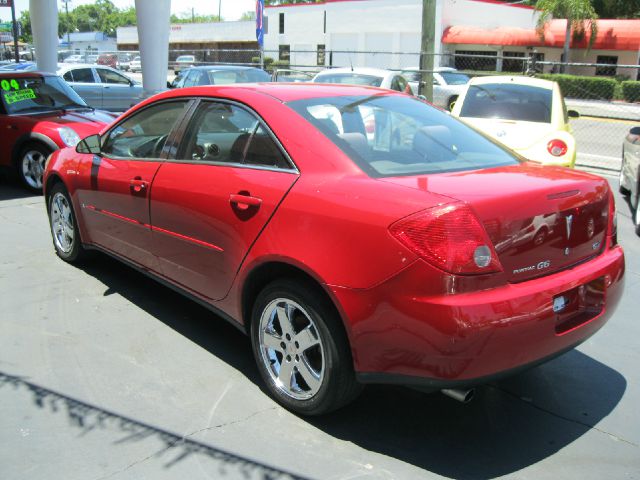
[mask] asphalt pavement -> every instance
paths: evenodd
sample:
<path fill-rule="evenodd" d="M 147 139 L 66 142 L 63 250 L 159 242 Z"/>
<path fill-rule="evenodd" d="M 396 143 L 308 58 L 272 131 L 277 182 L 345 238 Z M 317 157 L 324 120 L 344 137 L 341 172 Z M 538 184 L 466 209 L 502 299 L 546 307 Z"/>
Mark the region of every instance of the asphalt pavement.
<path fill-rule="evenodd" d="M 436 478 L 489 479 L 496 478 L 550 480 L 640 479 L 640 389 L 638 384 L 640 295 L 640 238 L 635 235 L 627 204 L 618 195 L 620 243 L 627 249 L 626 291 L 614 316 L 602 330 L 578 348 L 546 364 L 509 379 L 481 387 L 472 403 L 465 406 L 439 394 L 428 395 L 398 387 L 368 387 L 353 405 L 321 418 L 300 418 L 279 407 L 264 393 L 246 337 L 215 315 L 127 267 L 100 255 L 81 268 L 68 265 L 54 256 L 42 197 L 28 195 L 17 187 L 0 180 L 0 306 L 0 476 L 1 480 L 48 479 L 289 479 L 425 479 Z"/>

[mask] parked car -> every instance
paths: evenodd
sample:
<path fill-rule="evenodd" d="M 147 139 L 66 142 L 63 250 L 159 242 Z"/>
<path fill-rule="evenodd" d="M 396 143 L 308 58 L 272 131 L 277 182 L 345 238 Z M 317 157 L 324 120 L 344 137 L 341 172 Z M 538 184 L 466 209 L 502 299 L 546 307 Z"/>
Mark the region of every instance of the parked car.
<path fill-rule="evenodd" d="M 361 85 L 377 87 L 389 89 L 411 94 L 413 93 L 406 79 L 400 73 L 388 70 L 369 68 L 337 68 L 335 69 L 327 69 L 317 73 L 311 81 L 317 83 L 329 83 L 340 84 Z"/>
<path fill-rule="evenodd" d="M 630 130 L 623 143 L 622 158 L 619 181 L 621 193 L 629 198 L 629 202 L 633 212 L 633 217 L 636 233 L 640 236 L 640 210 L 639 206 L 640 200 L 640 127 L 633 127 Z"/>
<path fill-rule="evenodd" d="M 97 64 L 97 61 L 99 57 L 99 55 L 86 55 L 84 56 L 86 63 L 91 64 Z"/>
<path fill-rule="evenodd" d="M 0 145 L 0 166 L 14 171 L 24 186 L 33 191 L 41 192 L 45 159 L 54 150 L 68 146 L 75 146 L 80 138 L 98 132 L 115 118 L 111 115 L 94 110 L 86 105 L 82 99 L 61 79 L 55 75 L 35 72 L 2 72 L 0 76 L 0 130 L 2 134 Z"/>
<path fill-rule="evenodd" d="M 274 82 L 308 82 L 312 81 L 314 76 L 315 76 L 315 72 L 304 71 L 288 69 L 275 69 L 272 74 L 271 80 Z"/>
<path fill-rule="evenodd" d="M 454 104 L 470 78 L 465 74 L 453 68 L 445 67 L 436 67 L 433 72 L 433 104 L 451 111 Z M 408 80 L 414 94 L 418 96 L 419 90 L 419 84 L 421 80 L 421 72 L 418 67 L 407 69 L 401 71 L 402 75 Z"/>
<path fill-rule="evenodd" d="M 182 55 L 177 57 L 175 63 L 174 72 L 176 75 L 183 70 L 187 68 L 193 67 L 196 61 L 194 55 Z"/>
<path fill-rule="evenodd" d="M 271 76 L 263 70 L 256 68 L 244 66 L 222 65 L 216 66 L 204 66 L 194 67 L 181 71 L 170 84 L 170 88 L 178 88 L 194 86 L 217 85 L 240 83 L 271 82 Z"/>
<path fill-rule="evenodd" d="M 142 71 L 141 66 L 141 60 L 140 56 L 136 56 L 130 61 L 129 66 L 129 71 L 133 73 L 140 72 Z"/>
<path fill-rule="evenodd" d="M 0 71 L 35 71 L 37 68 L 36 63 L 26 61 L 28 62 L 22 62 L 16 63 L 14 62 L 6 64 L 0 67 Z"/>
<path fill-rule="evenodd" d="M 84 61 L 83 55 L 77 54 L 74 54 L 70 55 L 64 59 L 64 63 L 72 64 L 75 63 L 83 63 Z"/>
<path fill-rule="evenodd" d="M 623 292 L 624 254 L 617 242 L 614 198 L 606 179 L 586 173 L 527 162 L 444 112 L 412 96 L 376 88 L 338 85 L 264 83 L 169 90 L 141 103 L 101 132 L 51 156 L 45 175 L 45 194 L 55 251 L 62 260 L 80 262 L 88 249 L 97 249 L 122 260 L 208 306 L 250 336 L 254 356 L 269 393 L 284 406 L 300 414 L 320 414 L 342 406 L 357 395 L 363 383 L 407 384 L 467 397 L 465 389 L 550 359 L 588 339 L 611 317 Z M 494 245 L 514 234 L 527 219 L 550 214 L 560 219 L 562 232 L 537 244 L 495 252 Z M 365 137 L 364 115 L 373 111 L 376 126 L 372 139 Z"/>
<path fill-rule="evenodd" d="M 567 111 L 559 86 L 556 82 L 521 76 L 492 76 L 472 78 L 461 94 L 452 111 L 452 115 L 459 117 L 469 124 L 482 131 L 526 158 L 549 165 L 556 165 L 574 167 L 576 158 L 576 144 L 569 122 L 570 118 L 576 118 L 580 115 L 574 111 Z"/>
<path fill-rule="evenodd" d="M 92 107 L 105 110 L 120 112 L 125 111 L 145 98 L 144 91 L 142 85 L 126 76 L 120 72 L 110 67 L 84 64 L 76 64 L 70 65 L 60 64 L 57 73 Z"/>
<path fill-rule="evenodd" d="M 132 58 L 131 55 L 124 53 L 118 53 L 117 56 L 118 57 L 117 62 L 117 69 L 124 71 L 128 71 L 130 67 L 130 63 Z"/>
<path fill-rule="evenodd" d="M 114 69 L 116 69 L 118 64 L 118 56 L 115 54 L 100 54 L 97 59 L 96 64 L 108 66 Z"/>

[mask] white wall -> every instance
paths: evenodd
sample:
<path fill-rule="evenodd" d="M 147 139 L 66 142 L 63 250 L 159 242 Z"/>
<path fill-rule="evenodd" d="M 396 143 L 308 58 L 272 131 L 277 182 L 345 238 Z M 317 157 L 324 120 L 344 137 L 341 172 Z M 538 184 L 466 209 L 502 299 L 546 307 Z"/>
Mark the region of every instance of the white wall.
<path fill-rule="evenodd" d="M 232 22 L 197 23 L 189 24 L 175 24 L 170 26 L 169 37 L 169 43 L 198 43 L 221 42 L 248 41 L 256 41 L 255 34 L 255 21 L 238 21 Z M 133 27 L 121 27 L 117 28 L 117 44 L 138 44 L 138 34 L 137 29 L 134 25 Z"/>

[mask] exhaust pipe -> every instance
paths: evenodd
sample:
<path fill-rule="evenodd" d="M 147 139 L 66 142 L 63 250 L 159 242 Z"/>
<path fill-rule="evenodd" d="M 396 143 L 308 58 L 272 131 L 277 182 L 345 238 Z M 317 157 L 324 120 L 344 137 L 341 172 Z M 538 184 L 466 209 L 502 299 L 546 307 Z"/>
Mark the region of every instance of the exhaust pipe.
<path fill-rule="evenodd" d="M 442 389 L 441 393 L 455 400 L 465 404 L 470 402 L 474 398 L 475 394 L 475 389 Z"/>

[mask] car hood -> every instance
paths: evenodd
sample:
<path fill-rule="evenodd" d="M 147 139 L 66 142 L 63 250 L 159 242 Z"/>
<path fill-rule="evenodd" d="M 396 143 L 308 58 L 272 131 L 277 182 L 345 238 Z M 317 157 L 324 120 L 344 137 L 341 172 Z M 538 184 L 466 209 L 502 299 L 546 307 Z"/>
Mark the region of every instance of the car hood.
<path fill-rule="evenodd" d="M 555 131 L 551 124 L 545 123 L 504 120 L 466 117 L 461 117 L 460 119 L 477 129 L 483 132 L 513 150 L 526 150 L 548 138 L 549 134 Z"/>

